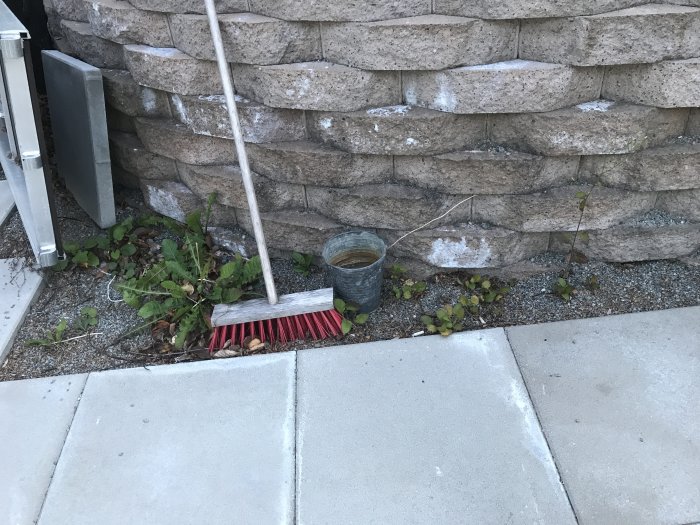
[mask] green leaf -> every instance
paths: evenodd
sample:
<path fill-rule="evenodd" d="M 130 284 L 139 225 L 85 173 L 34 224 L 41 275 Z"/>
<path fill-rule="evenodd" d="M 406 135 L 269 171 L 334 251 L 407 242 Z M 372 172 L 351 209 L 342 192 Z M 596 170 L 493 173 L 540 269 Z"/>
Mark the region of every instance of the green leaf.
<path fill-rule="evenodd" d="M 432 317 L 427 315 L 424 315 L 420 317 L 421 321 L 424 325 L 429 326 L 433 324 L 433 319 Z"/>
<path fill-rule="evenodd" d="M 200 318 L 200 313 L 197 309 L 187 314 L 179 324 L 177 334 L 174 342 L 175 348 L 181 349 L 186 341 L 187 338 L 196 326 Z"/>
<path fill-rule="evenodd" d="M 406 299 L 410 299 L 412 298 L 412 294 L 411 289 L 407 287 L 408 288 L 404 288 L 403 293 L 403 298 Z"/>
<path fill-rule="evenodd" d="M 110 253 L 112 260 L 117 261 L 121 256 L 121 251 L 118 249 L 114 250 Z"/>
<path fill-rule="evenodd" d="M 185 222 L 191 231 L 196 234 L 203 235 L 203 232 L 201 224 L 201 212 L 199 211 L 188 214 Z"/>
<path fill-rule="evenodd" d="M 479 296 L 475 295 L 472 295 L 470 299 L 471 304 L 475 306 L 479 304 L 480 303 L 480 299 Z"/>
<path fill-rule="evenodd" d="M 341 328 L 343 335 L 347 335 L 351 330 L 353 325 L 352 324 L 349 320 L 345 319 L 344 318 L 341 324 Z"/>
<path fill-rule="evenodd" d="M 179 298 L 183 298 L 187 296 L 179 284 L 171 280 L 167 280 L 160 283 L 161 287 L 170 292 L 173 296 Z"/>
<path fill-rule="evenodd" d="M 429 333 L 435 333 L 437 332 L 437 328 L 435 325 L 431 324 L 430 324 L 426 327 Z"/>
<path fill-rule="evenodd" d="M 236 260 L 228 262 L 219 268 L 219 278 L 223 280 L 231 277 L 240 272 L 242 268 L 243 262 L 241 258 L 237 258 Z"/>
<path fill-rule="evenodd" d="M 222 298 L 222 302 L 225 304 L 230 304 L 235 302 L 239 300 L 243 294 L 243 291 L 239 288 L 230 288 L 223 291 Z"/>
<path fill-rule="evenodd" d="M 74 242 L 64 242 L 63 244 L 63 248 L 66 253 L 66 254 L 73 255 L 78 254 L 76 253 L 80 250 L 80 246 L 78 243 Z"/>
<path fill-rule="evenodd" d="M 246 262 L 243 268 L 242 276 L 241 281 L 241 285 L 247 285 L 257 281 L 262 273 L 262 264 L 259 256 L 255 256 Z"/>
<path fill-rule="evenodd" d="M 149 301 L 140 308 L 138 312 L 139 316 L 145 319 L 152 319 L 157 318 L 161 316 L 163 312 L 163 307 L 159 302 L 155 301 Z"/>
<path fill-rule="evenodd" d="M 578 200 L 579 198 L 579 200 L 587 198 L 587 194 L 588 195 L 585 191 L 577 191 L 575 195 Z"/>
<path fill-rule="evenodd" d="M 94 254 L 90 252 L 87 256 L 87 264 L 92 267 L 96 267 L 99 266 L 100 262 L 98 257 Z"/>
<path fill-rule="evenodd" d="M 357 315 L 354 320 L 354 323 L 359 325 L 363 325 L 367 322 L 369 315 L 365 313 L 363 313 Z"/>
<path fill-rule="evenodd" d="M 123 240 L 127 232 L 127 227 L 122 224 L 115 226 L 113 230 L 112 231 L 112 236 L 113 240 L 118 242 Z"/>
<path fill-rule="evenodd" d="M 164 261 L 167 268 L 173 275 L 181 278 L 182 279 L 190 281 L 191 282 L 196 280 L 191 273 L 179 262 L 170 260 L 171 261 Z"/>
<path fill-rule="evenodd" d="M 166 261 L 173 261 L 177 259 L 178 251 L 178 246 L 176 242 L 171 239 L 165 238 L 161 243 L 161 252 L 163 256 Z"/>
<path fill-rule="evenodd" d="M 458 303 L 454 306 L 454 310 L 453 312 L 454 316 L 457 320 L 461 320 L 465 318 L 465 313 L 464 309 L 462 305 Z"/>
<path fill-rule="evenodd" d="M 57 343 L 63 339 L 63 335 L 67 328 L 68 324 L 67 320 L 66 319 L 62 319 L 58 324 L 55 329 L 54 339 Z"/>
<path fill-rule="evenodd" d="M 133 244 L 129 243 L 124 245 L 121 248 L 121 252 L 123 256 L 130 257 L 134 255 L 137 251 L 137 247 Z"/>
<path fill-rule="evenodd" d="M 489 280 L 485 280 L 481 283 L 481 287 L 488 290 L 491 286 L 491 282 Z"/>
<path fill-rule="evenodd" d="M 449 320 L 449 316 L 445 308 L 441 308 L 436 311 L 436 317 L 442 321 L 444 321 Z"/>
<path fill-rule="evenodd" d="M 334 299 L 334 306 L 337 311 L 342 314 L 344 314 L 346 310 L 346 305 L 345 301 L 339 298 L 335 298 L 337 299 Z"/>

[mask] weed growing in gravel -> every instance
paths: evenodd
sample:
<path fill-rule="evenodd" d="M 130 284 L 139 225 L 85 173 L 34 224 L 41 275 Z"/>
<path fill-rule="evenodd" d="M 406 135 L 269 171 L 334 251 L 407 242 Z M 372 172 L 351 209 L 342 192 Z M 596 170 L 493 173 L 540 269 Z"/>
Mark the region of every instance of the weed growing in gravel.
<path fill-rule="evenodd" d="M 392 291 L 397 299 L 405 299 L 407 300 L 418 297 L 427 291 L 427 283 L 424 281 L 415 281 L 406 277 L 407 270 L 398 264 L 394 264 L 389 269 L 389 276 L 393 283 Z"/>
<path fill-rule="evenodd" d="M 556 282 L 554 286 L 554 293 L 568 303 L 576 292 L 575 288 L 563 277 L 559 277 Z"/>
<path fill-rule="evenodd" d="M 98 325 L 98 316 L 97 309 L 93 307 L 83 307 L 78 317 L 70 326 L 71 330 L 79 331 L 82 335 L 70 339 L 75 339 L 95 334 L 89 334 L 90 330 Z M 28 340 L 25 344 L 29 346 L 54 346 L 60 343 L 67 341 L 64 337 L 70 325 L 66 319 L 61 319 L 55 328 L 48 333 L 45 338 Z"/>
<path fill-rule="evenodd" d="M 511 289 L 507 286 L 495 286 L 489 278 L 476 274 L 461 282 L 470 295 L 467 300 L 465 305 L 470 313 L 475 316 L 479 316 L 484 308 L 493 306 L 502 301 L 506 295 Z"/>
<path fill-rule="evenodd" d="M 292 260 L 294 271 L 304 276 L 310 275 L 311 269 L 314 265 L 314 258 L 312 254 L 303 254 L 295 251 L 292 255 Z"/>
<path fill-rule="evenodd" d="M 96 308 L 92 307 L 82 307 L 79 317 L 75 321 L 74 327 L 85 333 L 89 332 L 93 328 L 97 326 L 98 322 L 98 313 Z"/>
<path fill-rule="evenodd" d="M 464 327 L 463 323 L 466 314 L 461 299 L 465 297 L 463 296 L 457 304 L 453 305 L 447 305 L 437 310 L 434 317 L 427 315 L 422 316 L 421 320 L 429 333 L 439 333 L 443 336 L 448 336 L 455 332 L 461 331 Z"/>
<path fill-rule="evenodd" d="M 49 332 L 45 338 L 28 340 L 25 344 L 29 346 L 51 346 L 61 342 L 63 339 L 64 334 L 68 327 L 68 321 L 65 319 L 61 319 L 55 328 Z"/>
<path fill-rule="evenodd" d="M 343 335 L 347 335 L 355 325 L 363 325 L 367 322 L 369 315 L 365 313 L 357 313 L 359 309 L 358 307 L 347 302 L 337 297 L 334 301 L 334 307 L 343 317 L 343 319 L 341 327 Z"/>

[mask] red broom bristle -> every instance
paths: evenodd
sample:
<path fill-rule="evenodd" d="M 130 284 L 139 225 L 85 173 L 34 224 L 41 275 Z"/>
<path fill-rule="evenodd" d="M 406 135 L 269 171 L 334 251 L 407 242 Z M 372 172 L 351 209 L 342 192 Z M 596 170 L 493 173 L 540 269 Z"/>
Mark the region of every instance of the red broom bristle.
<path fill-rule="evenodd" d="M 265 342 L 285 344 L 292 341 L 310 338 L 316 340 L 339 336 L 342 332 L 341 327 L 343 317 L 335 310 L 324 311 L 255 322 L 242 323 L 234 325 L 215 327 L 210 341 L 209 348 L 210 353 L 222 348 L 229 342 L 234 346 L 243 346 L 244 340 L 248 337 L 260 339 L 261 342 Z"/>

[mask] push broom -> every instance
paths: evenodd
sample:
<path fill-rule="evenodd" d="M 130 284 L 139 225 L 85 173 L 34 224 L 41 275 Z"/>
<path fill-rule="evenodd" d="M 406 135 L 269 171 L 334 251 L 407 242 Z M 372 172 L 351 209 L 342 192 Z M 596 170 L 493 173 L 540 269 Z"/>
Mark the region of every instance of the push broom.
<path fill-rule="evenodd" d="M 305 338 L 322 339 L 339 335 L 341 331 L 342 316 L 334 309 L 332 288 L 286 295 L 278 297 L 276 289 L 244 142 L 234 94 L 229 64 L 226 59 L 214 0 L 204 0 L 233 135 L 242 179 L 248 203 L 253 230 L 261 263 L 267 299 L 255 299 L 231 305 L 216 305 L 212 315 L 212 324 L 214 331 L 209 347 L 211 352 L 229 343 L 242 345 L 247 337 L 258 338 L 263 343 L 267 341 L 284 343 Z"/>

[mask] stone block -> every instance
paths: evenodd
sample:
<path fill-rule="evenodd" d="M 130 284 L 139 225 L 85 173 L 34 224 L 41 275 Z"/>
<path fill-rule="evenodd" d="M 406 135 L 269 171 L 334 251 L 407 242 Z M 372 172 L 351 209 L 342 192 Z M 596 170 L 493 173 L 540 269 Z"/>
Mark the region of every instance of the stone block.
<path fill-rule="evenodd" d="M 266 239 L 269 245 L 281 250 L 296 251 L 319 255 L 327 239 L 347 229 L 346 227 L 318 214 L 308 211 L 285 210 L 275 212 L 263 213 L 261 217 Z M 240 226 L 251 235 L 253 235 L 252 225 L 249 214 L 247 209 L 237 209 L 236 213 Z"/>
<path fill-rule="evenodd" d="M 472 148 L 485 139 L 486 125 L 486 117 L 482 115 L 457 115 L 408 106 L 390 106 L 349 113 L 323 112 L 307 114 L 307 124 L 310 136 L 314 139 L 352 153 L 396 155 L 431 155 Z"/>
<path fill-rule="evenodd" d="M 65 43 L 72 54 L 76 56 L 80 59 L 96 67 L 122 69 L 125 67 L 125 63 L 124 54 L 122 46 L 110 41 L 96 37 L 92 32 L 89 24 L 84 22 L 76 22 L 64 20 L 61 23 L 61 29 Z"/>
<path fill-rule="evenodd" d="M 288 20 L 341 21 L 366 21 L 383 20 L 422 15 L 431 13 L 431 0 L 407 0 L 384 2 L 377 2 L 373 0 L 360 0 L 349 2 L 339 2 L 324 0 L 309 0 L 302 2 L 295 0 L 250 0 L 250 11 L 261 14 Z"/>
<path fill-rule="evenodd" d="M 363 23 L 327 23 L 322 25 L 324 59 L 329 61 L 368 70 L 439 70 L 463 65 L 488 63 L 514 58 L 517 54 L 517 21 L 486 21 L 473 18 L 454 17 L 441 15 L 425 15 L 414 17 Z"/>
<path fill-rule="evenodd" d="M 202 202 L 187 186 L 179 182 L 165 181 L 141 180 L 141 187 L 144 197 L 146 205 L 158 213 L 184 223 L 188 214 L 202 210 Z"/>
<path fill-rule="evenodd" d="M 409 230 L 420 226 L 427 221 L 444 213 L 461 201 L 463 197 L 448 195 L 442 195 L 416 188 L 392 184 L 377 184 L 344 189 L 312 186 L 307 187 L 307 198 L 309 208 L 344 224 L 361 227 Z M 449 216 L 433 224 L 438 225 L 468 221 L 471 216 L 471 202 L 466 202 L 452 211 Z"/>
<path fill-rule="evenodd" d="M 473 201 L 473 221 L 481 221 L 519 231 L 533 232 L 572 231 L 577 229 L 580 217 L 579 200 L 576 195 L 580 191 L 591 192 L 580 226 L 583 230 L 608 228 L 653 209 L 657 193 L 649 192 L 632 192 L 609 188 L 576 185 L 556 188 L 544 192 L 527 195 L 478 195 Z"/>
<path fill-rule="evenodd" d="M 563 185 L 573 182 L 577 179 L 578 157 L 543 157 L 520 152 L 505 151 L 464 151 L 428 157 L 395 156 L 395 176 L 397 180 L 427 189 L 450 194 L 512 194 L 529 193 Z"/>
<path fill-rule="evenodd" d="M 591 16 L 526 20 L 521 23 L 519 58 L 584 66 L 645 63 L 696 57 L 700 54 L 700 9 L 691 7 L 659 4 L 650 4 Z"/>
<path fill-rule="evenodd" d="M 51 3 L 51 7 L 57 14 L 59 18 L 67 21 L 88 22 L 88 4 L 83 0 L 53 0 Z"/>
<path fill-rule="evenodd" d="M 661 192 L 658 197 L 656 205 L 657 208 L 668 212 L 674 215 L 682 216 L 690 220 L 700 221 L 700 189 L 692 189 L 694 190 Z"/>
<path fill-rule="evenodd" d="M 644 4 L 646 0 L 591 0 L 584 2 L 563 2 L 559 0 L 532 0 L 525 2 L 521 0 L 510 0 L 495 2 L 488 0 L 471 0 L 467 2 L 463 0 L 434 0 L 434 7 L 433 12 L 442 14 L 460 16 L 471 16 L 486 19 L 514 19 L 537 18 L 568 17 L 597 14 L 631 7 Z"/>
<path fill-rule="evenodd" d="M 199 0 L 128 0 L 132 5 L 143 10 L 167 13 L 189 13 L 206 14 L 204 2 Z M 218 13 L 235 13 L 248 11 L 248 4 L 247 0 L 215 0 L 216 9 Z"/>
<path fill-rule="evenodd" d="M 124 50 L 126 65 L 135 81 L 141 85 L 165 91 L 186 95 L 204 95 L 221 93 L 222 89 L 217 66 L 214 62 L 198 60 L 174 48 L 157 48 L 140 45 L 125 45 Z"/>
<path fill-rule="evenodd" d="M 700 57 L 691 59 L 661 62 L 654 64 L 644 64 L 610 67 L 606 73 L 602 93 L 604 97 L 615 100 L 622 100 L 640 104 L 667 108 L 676 107 L 691 107 L 700 106 Z"/>
<path fill-rule="evenodd" d="M 111 105 L 107 104 L 105 108 L 106 112 L 107 126 L 109 131 L 116 131 L 128 133 L 136 133 L 136 129 L 134 123 L 134 118 L 112 107 Z"/>
<path fill-rule="evenodd" d="M 157 12 L 140 10 L 135 8 L 128 2 L 124 0 L 91 0 L 87 2 L 88 8 L 88 20 L 94 35 L 121 44 L 128 44 L 137 43 L 157 47 L 172 47 L 173 43 L 166 15 Z"/>
<path fill-rule="evenodd" d="M 525 233 L 508 230 L 502 228 L 465 223 L 452 226 L 448 226 L 416 232 L 400 241 L 391 251 L 395 256 L 415 258 L 437 268 L 451 269 L 460 268 L 482 268 L 503 267 L 544 252 L 548 249 L 549 233 Z M 380 233 L 389 246 L 407 232 L 401 231 L 381 231 Z"/>
<path fill-rule="evenodd" d="M 236 96 L 236 102 L 242 129 L 244 140 L 250 143 L 261 143 L 303 140 L 306 136 L 304 115 L 302 111 L 276 108 L 272 108 L 263 104 Z M 191 129 L 194 133 L 211 136 L 232 139 L 233 135 L 229 122 L 225 99 L 223 95 L 200 96 L 181 96 L 173 93 L 170 97 L 174 117 Z"/>
<path fill-rule="evenodd" d="M 700 108 L 691 108 L 690 113 L 689 119 L 687 123 L 686 132 L 685 134 L 691 136 L 700 136 Z"/>
<path fill-rule="evenodd" d="M 522 113 L 551 111 L 594 99 L 599 95 L 603 76 L 603 68 L 581 68 L 558 64 L 519 60 L 513 60 L 480 65 L 463 67 L 439 72 L 417 71 L 403 73 L 402 84 L 406 103 L 441 111 L 456 113 Z"/>
<path fill-rule="evenodd" d="M 320 186 L 345 187 L 367 184 L 387 182 L 391 179 L 393 172 L 392 156 L 368 155 L 355 155 L 324 145 L 308 141 L 248 145 L 248 151 L 250 163 L 253 170 L 274 180 L 296 184 L 306 184 Z"/>
<path fill-rule="evenodd" d="M 119 186 L 131 189 L 140 189 L 140 180 L 139 176 L 128 171 L 113 163 L 112 168 L 112 176 L 115 186 Z"/>
<path fill-rule="evenodd" d="M 179 163 L 178 166 L 181 179 L 190 189 L 205 202 L 212 193 L 217 193 L 217 203 L 226 206 L 237 208 L 247 208 L 248 204 L 239 166 L 228 165 L 222 166 L 196 166 Z M 261 209 L 270 211 L 294 208 L 301 209 L 305 208 L 305 198 L 303 186 L 277 182 L 257 174 L 253 173 L 253 180 L 259 205 Z"/>
<path fill-rule="evenodd" d="M 116 132 L 110 132 L 110 151 L 113 164 L 134 175 L 141 179 L 162 180 L 179 181 L 177 167 L 174 160 L 156 154 L 146 150 L 144 146 L 135 134 Z"/>
<path fill-rule="evenodd" d="M 104 69 L 102 71 L 105 96 L 106 102 L 115 109 L 131 117 L 141 116 L 160 117 L 170 117 L 170 112 L 167 94 L 138 84 L 134 81 L 130 73 L 126 70 Z"/>
<path fill-rule="evenodd" d="M 700 188 L 700 142 L 693 144 L 679 144 L 647 149 L 637 153 L 622 155 L 608 155 L 583 157 L 580 169 L 580 178 L 593 183 L 597 178 L 603 185 L 636 191 L 678 190 Z"/>
<path fill-rule="evenodd" d="M 238 93 L 248 98 L 260 101 L 269 106 L 296 109 L 328 111 L 353 111 L 373 106 L 380 106 L 399 103 L 401 98 L 398 72 L 380 72 L 366 71 L 326 62 L 308 62 L 267 66 L 256 66 L 237 64 L 233 66 L 235 84 Z"/>
<path fill-rule="evenodd" d="M 249 13 L 220 15 L 219 20 L 226 56 L 229 61 L 246 64 L 268 65 L 318 60 L 322 59 L 320 31 L 317 23 L 292 22 Z M 170 21 L 175 47 L 191 56 L 212 61 L 216 60 L 207 17 L 203 15 L 171 15 Z"/>
<path fill-rule="evenodd" d="M 233 163 L 236 159 L 234 142 L 230 140 L 194 134 L 186 126 L 173 120 L 137 118 L 135 122 L 138 136 L 148 150 L 158 154 L 187 164 L 200 165 L 216 165 Z"/>
<path fill-rule="evenodd" d="M 490 117 L 490 140 L 530 152 L 546 155 L 588 155 L 629 153 L 662 144 L 670 138 L 682 135 L 687 119 L 688 111 L 683 109 L 663 109 L 602 100 L 598 100 L 573 107 L 545 113 L 494 115 Z"/>
<path fill-rule="evenodd" d="M 690 255 L 700 248 L 700 224 L 677 224 L 658 226 L 619 226 L 597 231 L 588 231 L 584 239 L 577 242 L 576 249 L 592 259 L 616 262 L 623 262 L 668 259 L 674 259 Z M 551 250 L 567 254 L 571 245 L 571 234 L 553 234 Z"/>

